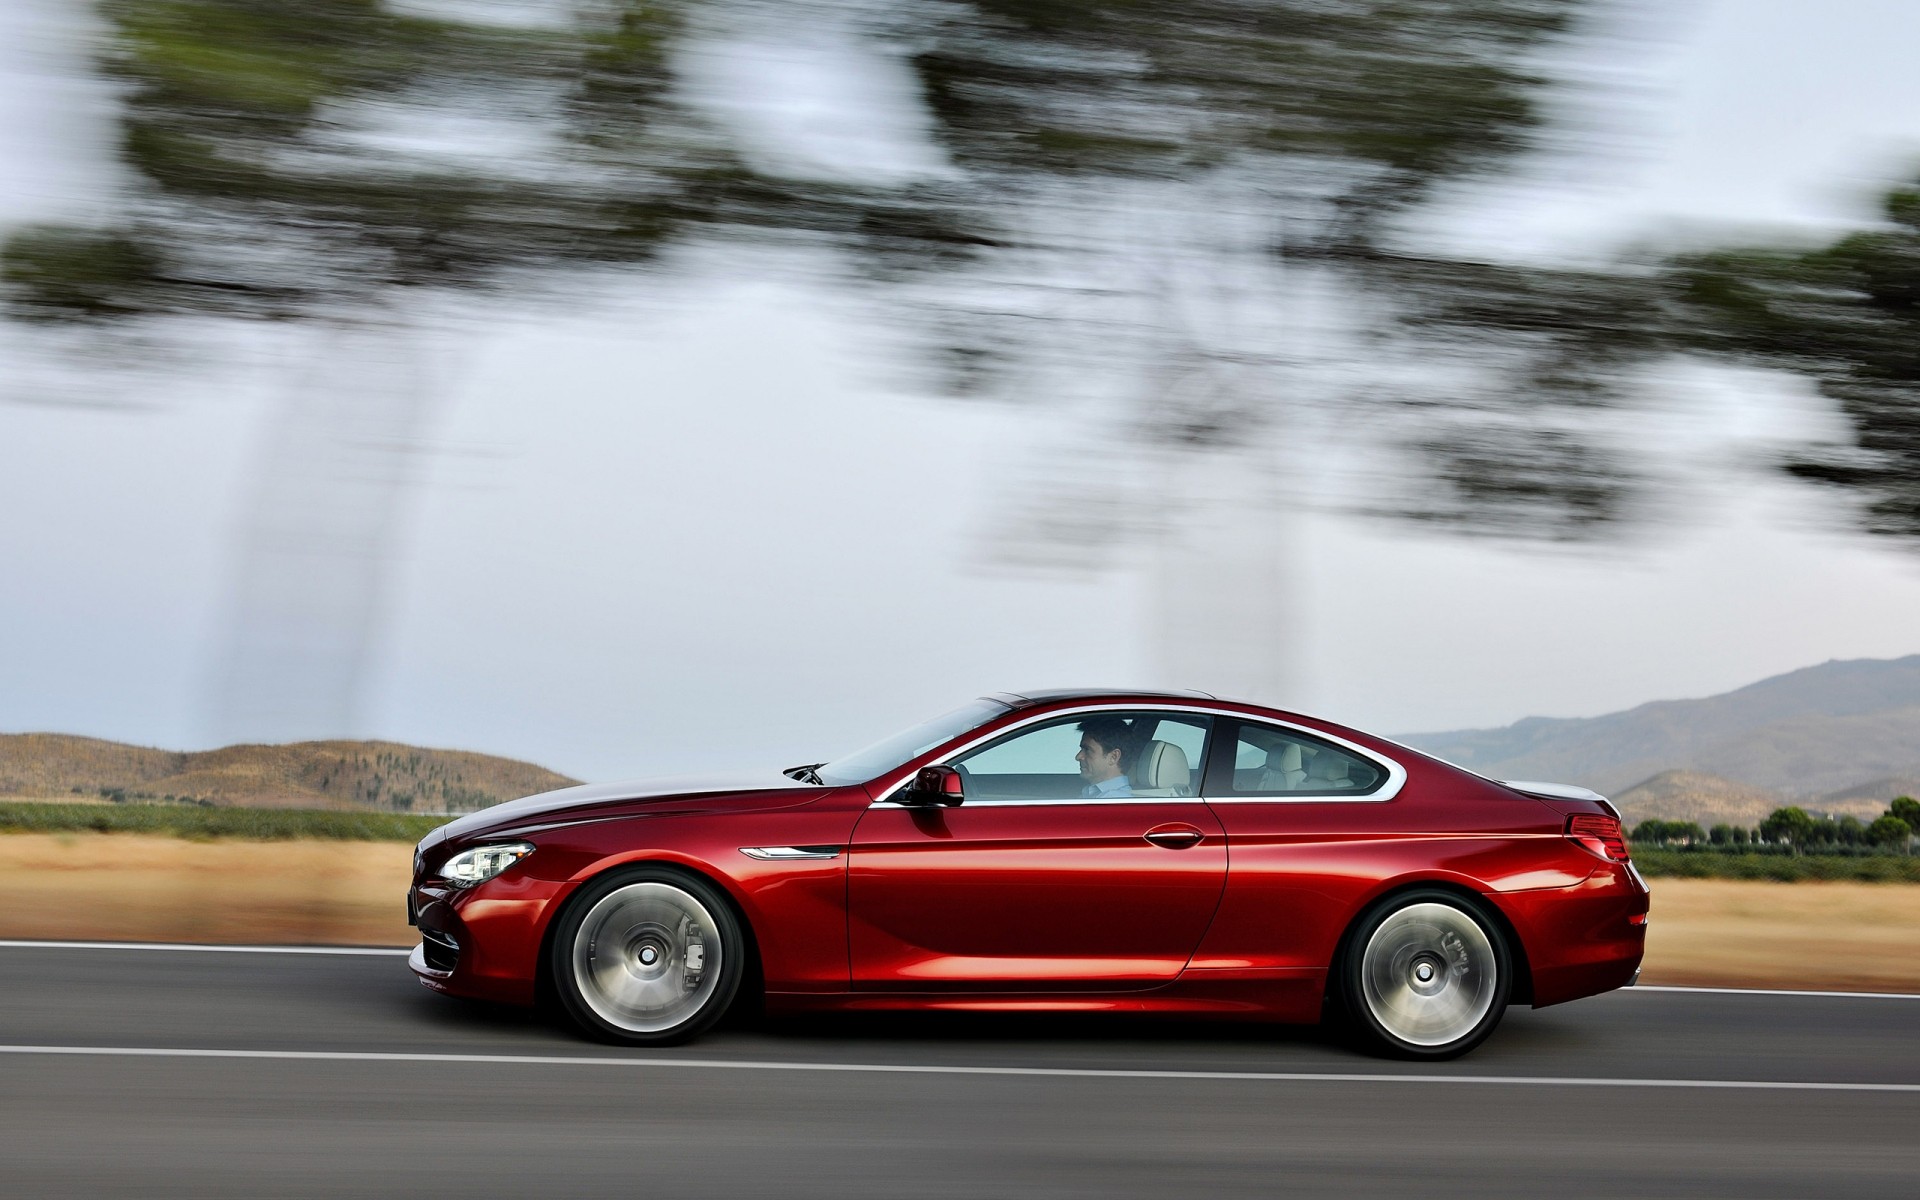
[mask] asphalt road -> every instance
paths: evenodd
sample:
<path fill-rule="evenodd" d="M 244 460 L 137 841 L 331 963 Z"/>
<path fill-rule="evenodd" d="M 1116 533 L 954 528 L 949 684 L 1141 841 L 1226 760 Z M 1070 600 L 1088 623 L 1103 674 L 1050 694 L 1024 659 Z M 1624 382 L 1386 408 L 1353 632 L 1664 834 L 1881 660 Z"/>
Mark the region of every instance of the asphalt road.
<path fill-rule="evenodd" d="M 1920 1196 L 1920 999 L 1633 990 L 1537 1012 L 1515 1008 L 1491 1041 L 1461 1062 L 1429 1066 L 1372 1060 L 1308 1030 L 1107 1019 L 902 1017 L 790 1021 L 722 1031 L 686 1048 L 642 1053 L 590 1044 L 536 1017 L 451 1000 L 420 989 L 396 954 L 246 953 L 0 945 L 0 1196 L 248 1196 L 1023 1197 L 1360 1196 Z"/>

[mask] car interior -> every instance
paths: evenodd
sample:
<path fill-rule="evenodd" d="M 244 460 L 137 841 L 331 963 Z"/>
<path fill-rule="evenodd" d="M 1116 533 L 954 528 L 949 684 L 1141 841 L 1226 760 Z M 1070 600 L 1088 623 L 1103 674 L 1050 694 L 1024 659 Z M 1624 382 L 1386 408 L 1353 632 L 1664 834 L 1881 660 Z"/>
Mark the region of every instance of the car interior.
<path fill-rule="evenodd" d="M 1081 736 L 1078 726 L 1085 715 L 1078 715 L 1032 729 L 982 748 L 956 761 L 970 796 L 988 799 L 1080 798 L 1084 785 L 1076 760 Z M 1128 772 L 1133 797 L 1145 798 L 1195 796 L 1209 723 L 1207 718 L 1150 713 L 1118 714 L 1129 722 L 1137 749 Z"/>
<path fill-rule="evenodd" d="M 1289 736 L 1281 731 L 1249 723 L 1240 725 L 1236 739 L 1233 788 L 1236 793 L 1332 793 L 1370 790 L 1382 780 L 1383 772 L 1370 762 L 1315 741 Z"/>
<path fill-rule="evenodd" d="M 1373 763 L 1311 738 L 1251 722 L 1241 722 L 1235 734 L 1231 789 L 1237 795 L 1281 794 L 1321 795 L 1368 792 L 1384 780 L 1384 771 Z M 954 763 L 966 780 L 967 795 L 984 799 L 1059 799 L 1081 797 L 1084 784 L 1075 759 L 1080 744 L 1079 715 L 1021 732 L 966 755 Z M 1129 722 L 1137 749 L 1128 771 L 1133 798 L 1189 797 L 1198 794 L 1209 724 L 1206 718 L 1148 712 L 1117 714 Z"/>

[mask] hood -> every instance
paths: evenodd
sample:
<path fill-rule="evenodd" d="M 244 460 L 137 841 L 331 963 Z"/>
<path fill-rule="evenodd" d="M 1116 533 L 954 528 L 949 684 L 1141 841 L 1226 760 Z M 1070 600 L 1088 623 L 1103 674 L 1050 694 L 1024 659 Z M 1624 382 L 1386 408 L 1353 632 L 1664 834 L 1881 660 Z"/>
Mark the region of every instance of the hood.
<path fill-rule="evenodd" d="M 646 780 L 574 786 L 510 801 L 467 814 L 438 828 L 422 843 L 423 847 L 449 838 L 458 839 L 499 828 L 596 808 L 685 798 L 704 795 L 794 792 L 807 794 L 791 798 L 799 803 L 828 789 L 787 778 L 774 769 L 712 776 L 677 776 Z"/>

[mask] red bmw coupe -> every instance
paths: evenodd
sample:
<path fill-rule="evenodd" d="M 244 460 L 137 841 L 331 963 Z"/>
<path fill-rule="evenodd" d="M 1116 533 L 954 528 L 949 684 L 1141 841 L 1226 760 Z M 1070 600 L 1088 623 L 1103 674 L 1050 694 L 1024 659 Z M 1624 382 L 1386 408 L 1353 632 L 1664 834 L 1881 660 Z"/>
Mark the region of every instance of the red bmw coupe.
<path fill-rule="evenodd" d="M 1378 1049 L 1410 1058 L 1450 1058 L 1486 1039 L 1510 1002 L 1547 1006 L 1634 983 L 1642 956 L 1650 892 L 1629 859 L 1617 811 L 1581 787 L 1493 781 L 1377 737 L 1316 719 L 1195 694 L 1058 691 L 986 697 L 839 759 L 738 779 L 578 787 L 522 799 L 459 818 L 419 843 L 407 908 L 422 937 L 410 966 L 430 989 L 524 1005 L 549 995 L 590 1035 L 640 1045 L 686 1040 L 714 1024 L 744 988 L 762 989 L 768 1009 L 1166 1012 L 1310 1023 L 1332 1014 Z"/>

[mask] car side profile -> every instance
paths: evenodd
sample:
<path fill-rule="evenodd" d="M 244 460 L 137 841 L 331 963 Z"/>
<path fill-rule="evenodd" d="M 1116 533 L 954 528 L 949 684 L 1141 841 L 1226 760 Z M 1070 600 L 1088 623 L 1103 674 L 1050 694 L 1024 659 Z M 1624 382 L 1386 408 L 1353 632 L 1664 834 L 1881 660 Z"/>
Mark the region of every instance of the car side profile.
<path fill-rule="evenodd" d="M 423 985 L 446 993 L 524 1005 L 549 997 L 591 1036 L 641 1045 L 683 1041 L 709 1028 L 748 987 L 772 1010 L 1131 1011 L 1300 1023 L 1336 1017 L 1377 1050 L 1410 1058 L 1451 1058 L 1484 1041 L 1511 1002 L 1544 1007 L 1632 984 L 1642 957 L 1650 892 L 1630 862 L 1617 811 L 1580 787 L 1493 781 L 1383 739 L 1307 716 L 1188 693 L 1062 691 L 993 694 L 840 759 L 738 778 L 574 787 L 464 815 L 419 843 L 407 904 L 422 939 L 409 961 Z"/>

